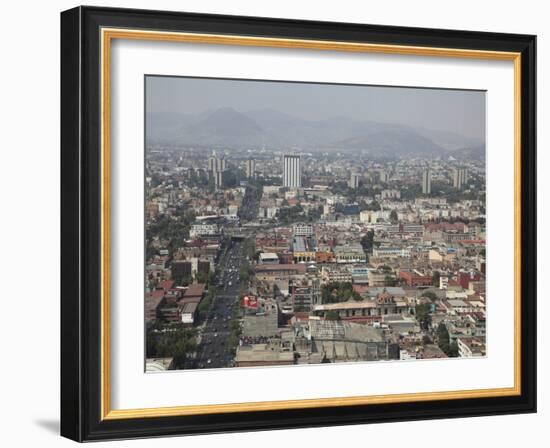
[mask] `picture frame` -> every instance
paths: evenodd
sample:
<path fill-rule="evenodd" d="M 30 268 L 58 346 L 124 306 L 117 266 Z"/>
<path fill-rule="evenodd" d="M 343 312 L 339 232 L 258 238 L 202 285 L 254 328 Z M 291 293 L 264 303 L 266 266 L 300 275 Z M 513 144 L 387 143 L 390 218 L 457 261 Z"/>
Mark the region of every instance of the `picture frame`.
<path fill-rule="evenodd" d="M 536 36 L 526 35 L 355 24 L 91 7 L 78 7 L 61 13 L 61 383 L 61 436 L 80 441 L 324 426 L 536 412 L 536 61 Z M 514 98 L 514 279 L 510 294 L 514 299 L 514 386 L 506 388 L 303 399 L 182 406 L 118 409 L 111 408 L 111 363 L 110 324 L 111 245 L 116 237 L 110 230 L 112 206 L 110 195 L 112 176 L 116 175 L 111 169 L 111 44 L 116 40 L 160 41 L 250 47 L 260 51 L 269 47 L 355 54 L 388 54 L 480 60 L 511 61 L 514 66 L 514 84 L 509 92 Z"/>

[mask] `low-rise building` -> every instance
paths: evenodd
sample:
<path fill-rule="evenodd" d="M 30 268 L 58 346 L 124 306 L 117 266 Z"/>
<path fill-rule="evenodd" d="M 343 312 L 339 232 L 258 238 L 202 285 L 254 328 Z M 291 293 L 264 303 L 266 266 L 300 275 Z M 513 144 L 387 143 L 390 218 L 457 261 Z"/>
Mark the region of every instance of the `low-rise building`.
<path fill-rule="evenodd" d="M 399 277 L 403 279 L 408 286 L 413 287 L 423 287 L 432 286 L 433 282 L 432 276 L 423 274 L 421 272 L 414 270 L 400 270 Z"/>
<path fill-rule="evenodd" d="M 259 258 L 258 260 L 260 264 L 279 264 L 280 260 L 277 254 L 273 252 L 263 252 L 259 254 Z"/>
<path fill-rule="evenodd" d="M 334 255 L 336 263 L 357 263 L 366 262 L 366 255 L 361 244 L 357 243 L 352 244 L 340 245 L 334 247 Z"/>
<path fill-rule="evenodd" d="M 461 357 L 481 357 L 486 355 L 486 351 L 485 340 L 481 338 L 459 337 L 457 340 L 459 355 Z"/>
<path fill-rule="evenodd" d="M 309 224 L 294 224 L 292 227 L 292 231 L 294 236 L 311 237 L 314 233 L 314 229 L 313 225 Z"/>

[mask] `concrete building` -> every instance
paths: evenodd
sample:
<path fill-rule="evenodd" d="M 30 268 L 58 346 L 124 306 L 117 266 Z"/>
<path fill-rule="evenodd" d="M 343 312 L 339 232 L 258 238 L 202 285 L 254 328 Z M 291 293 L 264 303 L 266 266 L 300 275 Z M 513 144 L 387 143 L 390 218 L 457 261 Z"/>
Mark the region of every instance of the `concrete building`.
<path fill-rule="evenodd" d="M 219 171 L 217 171 L 213 173 L 214 177 L 214 181 L 215 187 L 218 190 L 222 189 L 225 185 L 225 182 L 226 172 L 223 170 Z"/>
<path fill-rule="evenodd" d="M 486 355 L 486 348 L 484 338 L 459 337 L 457 340 L 458 349 L 460 357 L 481 357 Z"/>
<path fill-rule="evenodd" d="M 312 310 L 312 306 L 320 304 L 321 300 L 320 280 L 317 278 L 304 278 L 306 279 L 293 281 L 289 287 L 289 291 L 291 296 L 294 312 L 309 312 Z"/>
<path fill-rule="evenodd" d="M 337 263 L 362 263 L 366 262 L 366 255 L 361 244 L 357 243 L 352 244 L 340 245 L 334 247 L 334 253 L 335 259 Z"/>
<path fill-rule="evenodd" d="M 246 162 L 246 174 L 247 178 L 254 178 L 256 173 L 256 164 L 254 159 L 248 159 Z"/>
<path fill-rule="evenodd" d="M 367 267 L 361 266 L 356 266 L 351 269 L 352 280 L 353 284 L 368 284 L 368 276 L 369 270 Z"/>
<path fill-rule="evenodd" d="M 277 254 L 273 252 L 263 252 L 259 254 L 259 263 L 262 264 L 279 264 L 280 262 L 279 258 Z"/>
<path fill-rule="evenodd" d="M 277 340 L 272 340 L 267 343 L 257 344 L 244 344 L 238 347 L 237 348 L 235 359 L 235 363 L 237 367 L 275 366 L 280 365 L 291 365 L 295 363 L 293 351 L 286 351 L 281 348 Z"/>
<path fill-rule="evenodd" d="M 356 173 L 352 173 L 348 182 L 348 186 L 351 188 L 356 189 L 359 187 L 360 175 Z"/>
<path fill-rule="evenodd" d="M 313 225 L 309 224 L 294 224 L 292 228 L 293 236 L 309 237 L 313 235 L 314 234 L 314 230 Z"/>
<path fill-rule="evenodd" d="M 173 369 L 173 358 L 170 357 L 166 358 L 146 358 L 146 372 L 159 372 Z"/>
<path fill-rule="evenodd" d="M 215 153 L 208 159 L 208 171 L 213 172 L 224 171 L 226 168 L 226 160 L 223 158 L 218 158 Z"/>
<path fill-rule="evenodd" d="M 301 177 L 301 161 L 299 155 L 283 155 L 283 186 L 291 188 L 299 188 L 302 186 Z"/>
<path fill-rule="evenodd" d="M 422 193 L 425 194 L 431 194 L 431 169 L 427 169 L 423 171 L 422 178 Z"/>
<path fill-rule="evenodd" d="M 468 179 L 468 172 L 467 168 L 457 168 L 453 170 L 453 187 L 456 189 L 460 190 L 466 183 Z"/>
<path fill-rule="evenodd" d="M 399 190 L 391 189 L 384 189 L 386 190 L 382 190 L 380 196 L 382 200 L 389 199 L 400 199 L 401 195 Z"/>
<path fill-rule="evenodd" d="M 197 222 L 197 223 L 192 224 L 190 231 L 190 238 L 194 238 L 202 236 L 215 235 L 219 234 L 219 228 L 218 224 L 214 223 Z"/>
<path fill-rule="evenodd" d="M 293 246 L 293 258 L 296 263 L 314 261 L 316 258 L 316 254 L 314 248 L 313 239 L 301 236 L 297 236 L 293 238 L 292 248 Z"/>
<path fill-rule="evenodd" d="M 339 266 L 329 265 L 321 267 L 321 279 L 323 284 L 326 284 L 336 282 L 352 282 L 352 278 L 351 269 L 348 268 L 348 266 Z"/>
<path fill-rule="evenodd" d="M 399 277 L 404 280 L 407 285 L 411 287 L 421 287 L 432 286 L 433 280 L 432 276 L 422 274 L 422 273 L 415 270 L 409 270 L 401 269 L 399 273 Z"/>
<path fill-rule="evenodd" d="M 278 331 L 278 316 L 276 311 L 274 312 L 270 312 L 244 316 L 242 332 L 243 337 L 255 338 L 260 337 L 273 337 L 277 335 Z"/>

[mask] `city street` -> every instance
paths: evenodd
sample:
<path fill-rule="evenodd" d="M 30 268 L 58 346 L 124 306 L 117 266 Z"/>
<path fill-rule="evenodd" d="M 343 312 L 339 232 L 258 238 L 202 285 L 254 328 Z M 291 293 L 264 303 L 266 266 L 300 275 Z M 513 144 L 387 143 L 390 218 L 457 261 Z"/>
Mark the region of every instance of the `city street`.
<path fill-rule="evenodd" d="M 229 247 L 220 259 L 216 283 L 216 293 L 202 329 L 195 362 L 195 368 L 217 368 L 230 366 L 233 360 L 233 356 L 227 343 L 230 332 L 230 322 L 237 317 L 235 312 L 239 310 L 240 277 L 240 269 L 246 257 L 243 241 L 232 241 Z"/>

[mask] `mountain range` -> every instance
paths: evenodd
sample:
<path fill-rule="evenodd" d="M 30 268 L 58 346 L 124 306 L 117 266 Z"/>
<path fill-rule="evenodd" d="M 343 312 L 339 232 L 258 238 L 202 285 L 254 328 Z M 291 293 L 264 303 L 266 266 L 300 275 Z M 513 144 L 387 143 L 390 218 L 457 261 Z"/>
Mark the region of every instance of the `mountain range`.
<path fill-rule="evenodd" d="M 323 151 L 332 149 L 347 150 L 364 150 L 374 155 L 395 156 L 434 156 L 451 155 L 456 158 L 461 158 L 465 153 L 469 157 L 483 157 L 485 148 L 483 141 L 451 132 L 412 127 L 400 124 L 392 124 L 358 120 L 343 116 L 339 116 L 320 120 L 306 120 L 272 109 L 264 109 L 242 112 L 229 107 L 225 107 L 199 114 L 165 113 L 148 113 L 146 118 L 146 135 L 147 143 L 157 143 L 212 147 L 237 147 L 298 148 L 311 151 Z"/>

